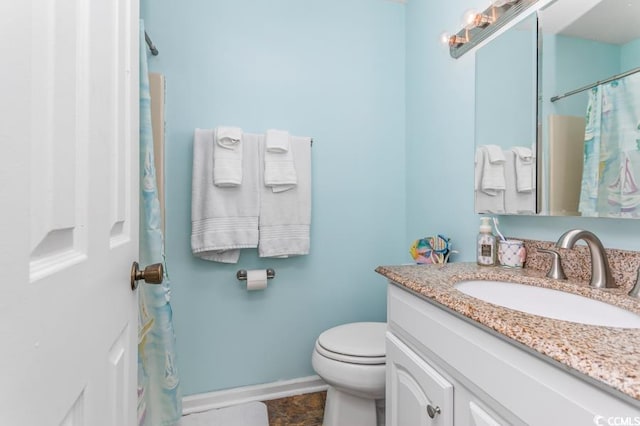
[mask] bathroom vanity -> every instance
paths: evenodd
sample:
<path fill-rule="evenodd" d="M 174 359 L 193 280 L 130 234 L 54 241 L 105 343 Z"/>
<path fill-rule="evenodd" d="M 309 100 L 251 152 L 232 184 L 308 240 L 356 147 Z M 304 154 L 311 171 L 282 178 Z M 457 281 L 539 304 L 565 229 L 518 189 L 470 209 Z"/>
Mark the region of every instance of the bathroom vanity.
<path fill-rule="evenodd" d="M 581 324 L 533 315 L 485 302 L 458 291 L 452 284 L 464 280 L 487 280 L 506 281 L 562 290 L 613 304 L 640 315 L 640 302 L 626 295 L 625 288 L 609 290 L 592 289 L 582 280 L 557 281 L 545 278 L 543 271 L 530 268 L 520 269 L 488 268 L 466 263 L 378 267 L 376 271 L 389 279 L 388 300 L 386 403 L 386 424 L 391 426 L 442 425 L 581 425 L 585 424 L 640 424 L 640 328 L 630 329 Z"/>

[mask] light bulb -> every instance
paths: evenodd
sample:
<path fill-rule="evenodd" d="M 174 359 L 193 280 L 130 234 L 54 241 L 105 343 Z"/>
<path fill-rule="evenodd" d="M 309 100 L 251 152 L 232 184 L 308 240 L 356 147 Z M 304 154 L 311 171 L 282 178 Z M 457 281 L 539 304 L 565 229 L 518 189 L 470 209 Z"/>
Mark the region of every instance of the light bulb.
<path fill-rule="evenodd" d="M 451 34 L 445 31 L 440 34 L 440 42 L 445 45 L 449 45 L 449 41 L 451 37 Z"/>
<path fill-rule="evenodd" d="M 463 15 L 462 19 L 464 28 L 470 29 L 474 27 L 474 23 L 475 19 L 478 14 L 476 10 L 474 9 L 468 9 Z"/>

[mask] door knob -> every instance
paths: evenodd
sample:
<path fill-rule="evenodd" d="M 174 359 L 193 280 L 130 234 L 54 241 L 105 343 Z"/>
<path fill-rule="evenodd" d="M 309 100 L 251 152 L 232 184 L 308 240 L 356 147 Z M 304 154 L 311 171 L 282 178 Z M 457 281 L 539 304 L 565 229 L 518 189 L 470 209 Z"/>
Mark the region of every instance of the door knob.
<path fill-rule="evenodd" d="M 134 290 L 138 287 L 138 280 L 143 280 L 149 284 L 161 284 L 163 280 L 163 268 L 162 263 L 158 263 L 150 265 L 144 268 L 144 270 L 140 271 L 138 262 L 134 261 L 131 268 L 131 289 Z"/>

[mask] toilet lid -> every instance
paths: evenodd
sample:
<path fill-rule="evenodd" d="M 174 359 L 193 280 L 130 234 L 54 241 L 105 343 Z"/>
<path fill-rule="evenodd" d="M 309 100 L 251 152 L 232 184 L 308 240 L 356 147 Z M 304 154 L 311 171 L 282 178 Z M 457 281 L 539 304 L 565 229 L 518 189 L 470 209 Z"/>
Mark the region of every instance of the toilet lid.
<path fill-rule="evenodd" d="M 385 341 L 386 323 L 372 322 L 361 322 L 341 325 L 325 331 L 318 337 L 317 344 L 320 353 L 331 358 L 341 361 L 368 364 L 376 364 L 385 362 Z"/>

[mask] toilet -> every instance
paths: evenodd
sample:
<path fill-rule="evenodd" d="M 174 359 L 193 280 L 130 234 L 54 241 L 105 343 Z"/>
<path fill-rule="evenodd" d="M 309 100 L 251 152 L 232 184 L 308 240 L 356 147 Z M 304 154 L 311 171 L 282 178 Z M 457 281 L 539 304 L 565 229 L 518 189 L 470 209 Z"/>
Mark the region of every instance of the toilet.
<path fill-rule="evenodd" d="M 325 406 L 323 426 L 377 426 L 376 400 L 385 400 L 385 341 L 386 323 L 374 322 L 359 322 L 337 326 L 323 332 L 316 341 L 312 357 L 312 365 L 317 374 L 329 385 Z"/>

